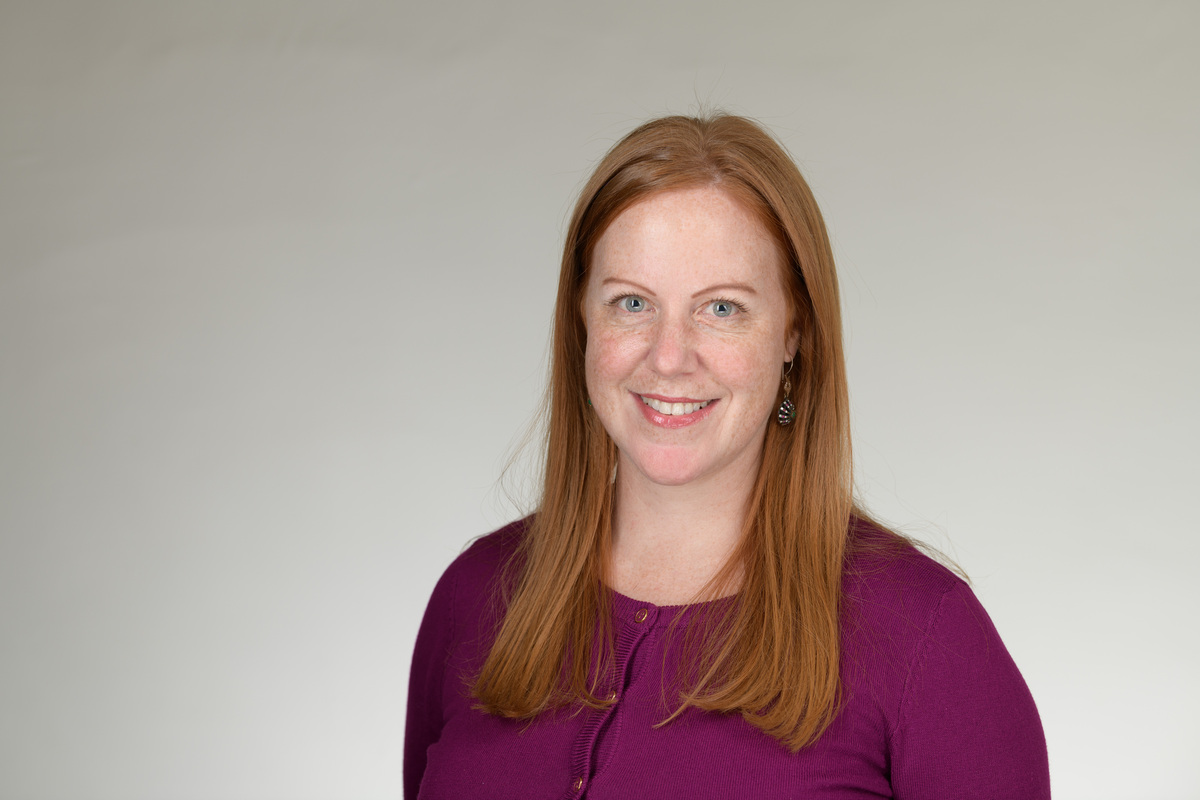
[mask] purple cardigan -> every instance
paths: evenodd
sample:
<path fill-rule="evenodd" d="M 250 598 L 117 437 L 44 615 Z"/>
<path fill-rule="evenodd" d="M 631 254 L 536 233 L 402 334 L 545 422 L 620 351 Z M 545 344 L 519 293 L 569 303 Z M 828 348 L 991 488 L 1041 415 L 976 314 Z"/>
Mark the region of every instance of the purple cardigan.
<path fill-rule="evenodd" d="M 842 706 L 833 723 L 815 743 L 794 754 L 737 716 L 690 710 L 668 725 L 656 727 L 673 709 L 662 693 L 676 673 L 678 636 L 666 636 L 679 607 L 658 607 L 616 594 L 614 608 L 618 676 L 610 688 L 618 701 L 607 711 L 569 710 L 548 714 L 531 722 L 500 719 L 472 709 L 466 681 L 485 659 L 496 618 L 492 588 L 499 567 L 511 556 L 524 527 L 519 521 L 477 541 L 452 563 L 435 588 L 419 632 L 412 665 L 404 758 L 405 798 L 425 800 L 671 798 L 902 798 L 906 800 L 1034 799 L 1050 797 L 1046 743 L 1032 696 L 984 610 L 963 580 L 909 546 L 849 557 L 844 579 Z M 683 610 L 684 618 L 703 611 L 703 605 Z M 859 527 L 859 536 L 885 536 Z"/>

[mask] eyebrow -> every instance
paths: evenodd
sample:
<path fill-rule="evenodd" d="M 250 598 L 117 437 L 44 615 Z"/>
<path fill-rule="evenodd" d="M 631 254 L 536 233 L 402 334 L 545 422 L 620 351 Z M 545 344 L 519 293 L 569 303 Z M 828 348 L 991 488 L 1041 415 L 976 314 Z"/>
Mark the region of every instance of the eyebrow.
<path fill-rule="evenodd" d="M 731 282 L 716 284 L 705 288 L 693 294 L 692 300 L 722 290 L 739 291 L 751 295 L 757 295 L 757 291 L 753 287 L 742 283 Z M 617 277 L 610 277 L 603 280 L 600 285 L 621 284 L 632 286 L 649 295 L 654 294 L 650 289 L 633 281 Z"/>

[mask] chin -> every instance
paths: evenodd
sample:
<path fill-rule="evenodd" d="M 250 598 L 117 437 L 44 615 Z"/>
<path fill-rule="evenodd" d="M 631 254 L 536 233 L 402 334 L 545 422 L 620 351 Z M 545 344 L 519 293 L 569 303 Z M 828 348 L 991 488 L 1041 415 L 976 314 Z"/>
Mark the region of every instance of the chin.
<path fill-rule="evenodd" d="M 625 456 L 626 461 L 652 483 L 664 486 L 684 486 L 705 475 L 703 469 L 690 454 L 670 453 L 642 453 L 635 457 Z"/>

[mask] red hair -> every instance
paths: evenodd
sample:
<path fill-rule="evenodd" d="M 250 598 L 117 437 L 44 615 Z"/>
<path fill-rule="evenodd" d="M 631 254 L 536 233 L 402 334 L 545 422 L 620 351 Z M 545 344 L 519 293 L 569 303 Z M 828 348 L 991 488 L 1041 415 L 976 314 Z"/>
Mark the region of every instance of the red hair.
<path fill-rule="evenodd" d="M 632 131 L 606 154 L 582 191 L 566 234 L 556 306 L 548 398 L 547 446 L 540 506 L 523 536 L 502 624 L 472 689 L 481 709 L 504 717 L 528 719 L 551 708 L 574 704 L 603 707 L 595 682 L 611 659 L 610 596 L 605 586 L 613 495 L 610 479 L 618 456 L 613 442 L 587 404 L 584 368 L 586 332 L 580 309 L 594 246 L 610 224 L 628 207 L 656 192 L 705 186 L 718 186 L 755 215 L 775 240 L 784 264 L 784 284 L 799 345 L 791 376 L 797 421 L 788 428 L 769 425 L 740 548 L 709 588 L 718 588 L 736 572 L 742 576 L 737 602 L 696 637 L 689 633 L 677 714 L 688 707 L 736 713 L 794 750 L 814 741 L 833 720 L 839 701 L 841 579 L 853 506 L 848 406 L 838 287 L 828 236 L 813 194 L 784 148 L 757 124 L 738 116 L 674 117 L 653 120 Z"/>

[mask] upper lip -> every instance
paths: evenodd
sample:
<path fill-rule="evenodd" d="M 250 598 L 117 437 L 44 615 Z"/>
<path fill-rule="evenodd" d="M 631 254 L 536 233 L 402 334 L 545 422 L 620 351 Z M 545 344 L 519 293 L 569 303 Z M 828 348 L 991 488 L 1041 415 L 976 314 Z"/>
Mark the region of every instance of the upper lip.
<path fill-rule="evenodd" d="M 700 403 L 709 402 L 709 400 L 680 397 L 671 397 L 649 393 L 636 393 L 639 397 L 652 399 L 666 403 Z"/>

